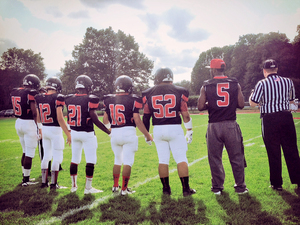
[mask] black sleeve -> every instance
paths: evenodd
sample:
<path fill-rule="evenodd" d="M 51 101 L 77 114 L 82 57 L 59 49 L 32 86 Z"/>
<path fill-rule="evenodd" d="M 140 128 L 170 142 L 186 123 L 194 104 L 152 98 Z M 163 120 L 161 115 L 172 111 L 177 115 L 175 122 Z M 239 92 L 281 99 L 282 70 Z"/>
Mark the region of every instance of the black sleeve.
<path fill-rule="evenodd" d="M 143 122 L 145 126 L 145 127 L 149 133 L 150 125 L 151 114 L 144 114 L 143 117 Z"/>

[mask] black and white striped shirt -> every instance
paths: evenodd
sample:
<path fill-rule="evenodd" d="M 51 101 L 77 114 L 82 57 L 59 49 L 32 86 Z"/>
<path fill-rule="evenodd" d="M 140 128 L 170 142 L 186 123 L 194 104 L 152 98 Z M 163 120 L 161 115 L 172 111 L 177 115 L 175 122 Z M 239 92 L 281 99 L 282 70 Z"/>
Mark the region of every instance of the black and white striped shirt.
<path fill-rule="evenodd" d="M 280 111 L 289 110 L 289 101 L 295 100 L 295 91 L 293 83 L 291 79 L 282 77 L 277 74 L 269 74 L 268 77 L 258 82 L 255 87 L 251 100 L 256 103 L 260 105 L 260 110 L 261 114 L 280 112 Z"/>

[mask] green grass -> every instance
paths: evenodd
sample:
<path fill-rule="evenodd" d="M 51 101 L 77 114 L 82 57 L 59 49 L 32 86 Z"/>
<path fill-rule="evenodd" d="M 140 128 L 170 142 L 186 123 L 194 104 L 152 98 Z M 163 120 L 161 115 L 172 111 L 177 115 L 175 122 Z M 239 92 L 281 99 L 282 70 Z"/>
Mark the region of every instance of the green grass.
<path fill-rule="evenodd" d="M 238 120 L 244 137 L 245 153 L 248 166 L 245 171 L 247 186 L 250 190 L 249 194 L 238 196 L 233 189 L 234 181 L 226 150 L 223 155 L 223 160 L 226 176 L 223 195 L 217 197 L 210 191 L 211 183 L 210 169 L 208 163 L 205 137 L 208 115 L 192 115 L 194 128 L 193 141 L 189 146 L 187 155 L 190 165 L 189 170 L 191 187 L 197 190 L 197 194 L 183 199 L 181 184 L 176 171 L 176 164 L 171 156 L 170 165 L 170 183 L 172 190 L 171 197 L 162 196 L 161 191 L 162 186 L 158 177 L 158 160 L 155 145 L 147 146 L 139 130 L 139 149 L 136 153 L 129 186 L 137 192 L 130 196 L 112 196 L 111 189 L 113 184 L 112 173 L 114 158 L 110 145 L 110 138 L 96 127 L 96 133 L 98 140 L 97 163 L 94 174 L 93 187 L 104 190 L 103 194 L 83 195 L 85 180 L 85 162 L 84 153 L 78 172 L 78 189 L 76 194 L 70 192 L 71 181 L 69 174 L 69 168 L 71 157 L 71 147 L 66 146 L 62 166 L 64 170 L 59 173 L 58 181 L 60 185 L 68 187 L 68 189 L 60 189 L 55 192 L 45 189 L 40 189 L 38 185 L 24 188 L 20 186 L 22 177 L 20 163 L 22 151 L 14 126 L 15 118 L 9 118 L 0 119 L 0 210 L 0 224 L 130 224 L 300 224 L 300 199 L 295 190 L 296 185 L 291 185 L 285 163 L 283 159 L 283 192 L 276 192 L 269 188 L 269 171 L 267 155 L 262 141 L 259 114 L 238 114 Z M 31 175 L 41 182 L 40 160 L 37 151 L 33 163 Z M 295 119 L 298 138 L 298 146 L 300 146 L 300 119 Z M 293 117 L 300 117 L 300 113 L 296 113 Z"/>

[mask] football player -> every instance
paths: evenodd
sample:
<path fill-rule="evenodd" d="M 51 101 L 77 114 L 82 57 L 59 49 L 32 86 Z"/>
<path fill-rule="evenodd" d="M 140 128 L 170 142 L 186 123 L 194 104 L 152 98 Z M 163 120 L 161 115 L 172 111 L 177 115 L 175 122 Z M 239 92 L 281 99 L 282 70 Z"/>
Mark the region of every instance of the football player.
<path fill-rule="evenodd" d="M 93 123 L 100 129 L 110 135 L 110 132 L 98 118 L 96 111 L 99 105 L 99 99 L 97 96 L 90 94 L 93 88 L 93 81 L 86 75 L 81 75 L 76 78 L 75 83 L 76 94 L 66 96 L 65 101 L 68 113 L 68 123 L 71 129 L 72 143 L 72 158 L 70 168 L 70 172 L 72 183 L 71 192 L 76 192 L 77 188 L 77 177 L 78 165 L 81 161 L 82 149 L 84 149 L 86 162 L 86 181 L 84 194 L 98 193 L 103 191 L 92 187 L 92 182 L 94 170 L 94 166 L 97 161 L 97 156 L 96 152 L 97 148 L 97 139 L 95 135 Z"/>
<path fill-rule="evenodd" d="M 35 105 L 35 101 L 34 96 L 37 94 L 40 87 L 40 80 L 37 76 L 33 74 L 29 74 L 24 77 L 23 82 L 23 87 L 13 89 L 11 93 L 11 100 L 15 115 L 18 119 L 16 121 L 15 126 L 23 151 L 21 162 L 23 175 L 22 186 L 26 186 L 38 183 L 36 182 L 30 182 L 30 175 L 32 163 L 32 159 L 34 158 L 38 140 L 37 135 L 37 125 L 39 131 L 41 128 L 41 124 L 37 120 L 37 111 Z"/>
<path fill-rule="evenodd" d="M 169 168 L 170 150 L 172 154 L 177 165 L 178 172 L 183 188 L 183 196 L 188 196 L 196 193 L 196 190 L 190 188 L 189 184 L 188 161 L 186 155 L 186 151 L 188 150 L 187 143 L 191 143 L 192 139 L 192 120 L 188 111 L 187 104 L 189 93 L 185 88 L 173 85 L 173 72 L 168 68 L 161 68 L 156 71 L 155 76 L 154 87 L 150 88 L 143 92 L 144 114 L 143 121 L 148 131 L 150 127 L 150 119 L 152 116 L 153 132 L 154 140 L 157 150 L 159 161 L 159 174 L 163 187 L 163 194 L 171 195 L 171 189 L 169 183 Z M 185 137 L 181 124 L 181 115 L 183 120 L 185 128 L 187 129 Z"/>
<path fill-rule="evenodd" d="M 43 94 L 39 94 L 35 96 L 36 103 L 41 122 L 43 123 L 42 130 L 42 140 L 44 151 L 44 155 L 41 163 L 42 179 L 42 183 L 41 188 L 48 187 L 48 165 L 53 157 L 53 161 L 51 169 L 51 180 L 50 189 L 58 189 L 59 187 L 57 183 L 58 176 L 60 164 L 62 163 L 63 159 L 64 140 L 62 130 L 66 134 L 67 138 L 67 144 L 71 144 L 71 135 L 63 116 L 63 108 L 65 103 L 62 95 L 60 94 L 62 89 L 62 83 L 60 79 L 55 77 L 47 78 L 46 85 L 46 89 L 47 93 Z"/>
<path fill-rule="evenodd" d="M 210 68 L 211 79 L 204 81 L 200 91 L 200 95 L 198 101 L 198 107 L 199 111 L 207 109 L 209 116 L 206 137 L 209 164 L 211 169 L 212 183 L 211 191 L 217 195 L 221 195 L 224 188 L 225 174 L 222 161 L 222 155 L 224 146 L 226 148 L 234 176 L 235 182 L 234 188 L 236 193 L 241 194 L 249 193 L 246 187 L 244 168 L 246 164 L 244 153 L 243 139 L 241 131 L 236 119 L 236 109 L 238 108 L 242 109 L 244 106 L 244 97 L 240 86 L 236 78 L 225 76 L 226 63 L 221 59 L 211 59 L 210 66 L 206 66 L 206 68 Z"/>
<path fill-rule="evenodd" d="M 105 111 L 103 119 L 103 123 L 109 128 L 111 127 L 111 146 L 115 156 L 113 170 L 114 184 L 112 188 L 113 193 L 119 193 L 119 179 L 121 167 L 123 163 L 123 169 L 122 173 L 123 179 L 121 195 L 125 195 L 134 193 L 128 187 L 128 183 L 130 178 L 131 168 L 134 162 L 134 157 L 135 153 L 138 149 L 138 138 L 136 135 L 136 125 L 145 136 L 146 141 L 150 144 L 154 140 L 146 129 L 139 115 L 139 110 L 143 108 L 142 99 L 132 93 L 133 85 L 132 79 L 129 76 L 123 75 L 117 78 L 114 85 L 115 86 L 116 94 L 107 95 L 104 99 Z"/>

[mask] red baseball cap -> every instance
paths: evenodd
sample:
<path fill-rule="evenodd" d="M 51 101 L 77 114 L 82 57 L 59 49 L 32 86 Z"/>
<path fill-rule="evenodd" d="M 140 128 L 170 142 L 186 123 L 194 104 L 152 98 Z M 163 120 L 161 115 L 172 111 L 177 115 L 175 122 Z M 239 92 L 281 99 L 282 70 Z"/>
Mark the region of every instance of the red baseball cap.
<path fill-rule="evenodd" d="M 226 66 L 225 62 L 221 59 L 212 59 L 210 63 L 210 66 L 205 66 L 205 68 L 210 68 L 221 69 L 225 69 L 226 67 Z"/>

